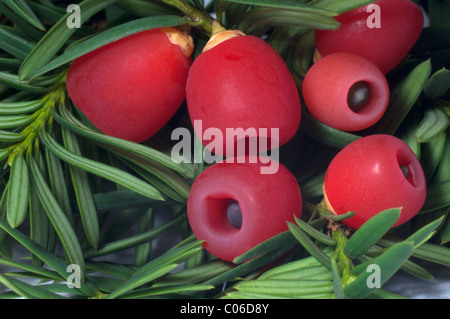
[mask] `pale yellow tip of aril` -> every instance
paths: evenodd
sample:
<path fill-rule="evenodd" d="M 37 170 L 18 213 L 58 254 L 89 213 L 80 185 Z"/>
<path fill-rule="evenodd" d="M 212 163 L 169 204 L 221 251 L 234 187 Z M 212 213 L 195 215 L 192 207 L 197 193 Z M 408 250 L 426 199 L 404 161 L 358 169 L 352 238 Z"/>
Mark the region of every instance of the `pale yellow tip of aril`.
<path fill-rule="evenodd" d="M 333 215 L 337 215 L 337 214 L 330 203 L 326 193 L 325 187 L 323 184 L 322 189 L 323 189 L 324 201 L 327 208 Z"/>
<path fill-rule="evenodd" d="M 163 27 L 165 28 L 161 28 L 161 31 L 165 32 L 169 39 L 171 43 L 178 45 L 186 57 L 190 57 L 192 54 L 194 50 L 194 42 L 192 37 L 186 31 L 178 29 L 179 28 L 169 27 Z"/>
<path fill-rule="evenodd" d="M 315 63 L 322 57 L 319 51 L 316 49 L 314 52 L 313 58 L 313 62 Z"/>
<path fill-rule="evenodd" d="M 214 21 L 213 24 L 213 30 L 211 38 L 209 40 L 203 49 L 203 53 L 211 49 L 221 43 L 229 39 L 240 36 L 244 36 L 245 35 L 242 31 L 238 30 L 227 30 L 216 21 Z"/>

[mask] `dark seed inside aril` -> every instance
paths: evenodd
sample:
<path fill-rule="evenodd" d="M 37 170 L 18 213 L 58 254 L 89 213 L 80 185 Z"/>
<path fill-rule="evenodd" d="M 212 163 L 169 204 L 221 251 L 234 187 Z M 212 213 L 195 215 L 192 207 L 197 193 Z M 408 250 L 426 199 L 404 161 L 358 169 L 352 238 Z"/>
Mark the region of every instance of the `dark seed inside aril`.
<path fill-rule="evenodd" d="M 234 227 L 238 229 L 240 229 L 242 225 L 242 215 L 240 207 L 238 202 L 234 201 L 229 204 L 227 211 L 227 217 L 230 224 Z"/>
<path fill-rule="evenodd" d="M 352 86 L 349 90 L 347 98 L 347 103 L 350 108 L 355 112 L 357 113 L 361 111 L 362 111 L 362 109 L 367 103 L 370 97 L 370 90 L 368 84 L 364 81 L 359 81 L 352 85 Z"/>
<path fill-rule="evenodd" d="M 399 165 L 401 170 L 405 178 L 412 186 L 416 186 L 414 181 L 414 177 L 411 175 L 410 174 L 408 167 L 404 166 L 400 164 Z"/>

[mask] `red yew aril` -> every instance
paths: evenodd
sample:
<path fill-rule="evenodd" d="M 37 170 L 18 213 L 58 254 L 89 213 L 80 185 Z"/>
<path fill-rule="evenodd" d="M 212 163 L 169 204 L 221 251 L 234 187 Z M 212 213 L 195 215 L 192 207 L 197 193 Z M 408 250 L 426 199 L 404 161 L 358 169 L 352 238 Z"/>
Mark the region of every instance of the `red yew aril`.
<path fill-rule="evenodd" d="M 379 18 L 380 26 L 379 28 L 368 25 L 367 20 L 371 20 L 372 11 L 367 9 L 371 4 L 341 14 L 335 19 L 341 23 L 340 27 L 336 30 L 316 30 L 315 35 L 316 48 L 321 56 L 325 56 L 337 52 L 347 52 L 359 55 L 371 61 L 380 68 L 381 71 L 386 74 L 395 68 L 406 56 L 418 39 L 422 31 L 424 19 L 420 7 L 410 0 L 379 0 L 372 3 L 379 6 Z"/>
<path fill-rule="evenodd" d="M 185 99 L 185 88 L 188 72 L 191 65 L 191 54 L 194 47 L 190 36 L 174 28 L 163 28 L 140 32 L 118 40 L 104 46 L 73 61 L 67 76 L 67 89 L 70 97 L 76 106 L 91 122 L 96 128 L 105 134 L 135 142 L 141 142 L 147 140 L 163 127 L 176 112 Z"/>
<path fill-rule="evenodd" d="M 387 209 L 401 207 L 401 214 L 393 228 L 406 222 L 416 215 L 424 204 L 426 193 L 426 183 L 424 173 L 419 161 L 407 144 L 397 137 L 383 134 L 377 134 L 361 138 L 351 143 L 341 150 L 331 162 L 326 172 L 323 188 L 326 203 L 330 211 L 338 215 L 350 212 L 357 213 L 344 221 L 348 226 L 357 229 L 373 216 Z"/>
<path fill-rule="evenodd" d="M 204 240 L 204 248 L 215 256 L 226 261 L 230 261 L 267 239 L 280 233 L 288 230 L 287 221 L 294 222 L 294 216 L 301 217 L 302 207 L 302 199 L 299 187 L 295 178 L 287 168 L 280 164 L 277 171 L 272 174 L 261 174 L 261 162 L 253 161 L 247 158 L 244 163 L 234 162 L 222 162 L 216 163 L 204 170 L 195 180 L 192 186 L 187 205 L 188 217 L 191 228 L 197 239 Z"/>
<path fill-rule="evenodd" d="M 388 105 L 390 93 L 389 86 L 384 74 L 372 63 L 364 58 L 350 53 L 333 53 L 318 60 L 306 73 L 302 86 L 302 94 L 307 108 L 313 117 L 330 126 L 343 131 L 356 131 L 366 129 L 374 124 L 382 117 Z"/>
<path fill-rule="evenodd" d="M 218 143 L 212 138 L 205 138 L 204 132 L 210 128 L 217 129 L 225 138 L 227 129 L 254 129 L 257 133 L 253 135 L 249 134 L 250 139 L 260 137 L 259 132 L 267 130 L 268 134 L 264 137 L 269 139 L 277 137 L 270 134 L 273 129 L 278 129 L 279 134 L 278 145 L 283 145 L 295 135 L 300 123 L 301 109 L 298 91 L 295 83 L 283 59 L 270 45 L 260 38 L 255 36 L 245 35 L 235 30 L 227 30 L 218 33 L 212 38 L 203 51 L 195 60 L 190 70 L 187 85 L 186 97 L 191 121 L 202 121 L 202 131 L 195 132 L 209 150 L 217 154 L 225 155 L 227 145 L 232 147 L 236 141 L 227 141 L 223 137 L 223 143 Z"/>

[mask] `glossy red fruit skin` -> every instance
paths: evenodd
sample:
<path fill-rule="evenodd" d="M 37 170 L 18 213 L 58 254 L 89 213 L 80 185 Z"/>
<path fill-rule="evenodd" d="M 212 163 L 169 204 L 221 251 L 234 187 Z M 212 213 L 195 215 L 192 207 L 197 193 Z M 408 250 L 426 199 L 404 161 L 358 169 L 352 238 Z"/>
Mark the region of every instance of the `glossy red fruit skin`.
<path fill-rule="evenodd" d="M 315 33 L 315 39 L 316 47 L 322 57 L 337 52 L 347 52 L 359 55 L 371 61 L 380 68 L 381 71 L 386 74 L 395 68 L 406 56 L 418 39 L 422 31 L 424 20 L 423 14 L 420 8 L 410 0 L 378 0 L 373 3 L 380 7 L 380 16 L 381 28 L 369 28 L 367 25 L 367 19 L 371 16 L 372 11 L 367 12 L 368 5 L 340 14 L 336 19 L 342 25 L 336 30 L 317 30 Z"/>
<path fill-rule="evenodd" d="M 426 183 L 423 170 L 420 163 L 408 145 L 398 138 L 390 135 L 377 134 L 361 138 L 343 148 L 331 162 L 326 172 L 324 183 L 324 192 L 327 204 L 331 211 L 339 215 L 349 212 L 355 212 L 356 215 L 343 221 L 352 228 L 357 229 L 369 219 L 385 209 L 402 207 L 401 214 L 393 228 L 406 222 L 416 215 L 423 205 L 426 194 Z M 405 177 L 400 165 L 408 169 L 408 178 Z"/>
<path fill-rule="evenodd" d="M 286 167 L 280 164 L 279 169 L 273 174 L 260 174 L 261 163 L 245 163 L 232 163 L 222 162 L 216 163 L 209 167 L 196 178 L 192 186 L 187 205 L 188 217 L 191 228 L 197 239 L 205 241 L 203 245 L 211 254 L 225 261 L 230 261 L 265 240 L 288 229 L 287 221 L 294 222 L 294 215 L 300 218 L 302 210 L 302 199 L 299 187 L 295 178 Z M 227 209 L 230 200 L 238 201 L 242 214 L 242 225 L 240 229 L 231 225 L 227 218 Z"/>
<path fill-rule="evenodd" d="M 260 38 L 248 35 L 243 35 L 229 39 L 202 53 L 195 60 L 190 70 L 187 85 L 186 97 L 191 121 L 202 120 L 202 131 L 195 131 L 196 135 L 202 138 L 203 144 L 209 148 L 211 141 L 203 138 L 205 130 L 217 127 L 225 138 L 227 128 L 234 129 L 240 128 L 246 130 L 253 127 L 259 134 L 261 128 L 266 128 L 270 139 L 277 137 L 270 134 L 272 128 L 279 129 L 279 145 L 283 145 L 293 137 L 298 129 L 300 123 L 301 111 L 299 95 L 296 85 L 283 59 L 272 47 Z M 217 154 L 226 155 L 226 142 L 224 137 L 224 142 L 215 149 L 209 149 Z"/>
<path fill-rule="evenodd" d="M 96 128 L 105 134 L 135 142 L 141 142 L 147 140 L 163 127 L 175 113 L 185 99 L 185 86 L 189 69 L 191 64 L 191 58 L 185 56 L 179 46 L 170 42 L 167 34 L 159 29 L 153 29 L 135 34 L 108 44 L 73 61 L 67 76 L 67 89 L 70 97 L 74 103 Z"/>
<path fill-rule="evenodd" d="M 388 105 L 390 93 L 389 86 L 384 74 L 372 63 L 364 58 L 353 54 L 341 52 L 331 54 L 318 60 L 308 71 L 305 76 L 302 86 L 302 94 L 307 108 L 313 117 L 326 124 L 337 129 L 345 131 L 356 131 L 365 129 L 373 125 L 382 117 Z M 366 82 L 369 87 L 369 99 L 362 108 L 355 112 L 349 106 L 347 102 L 348 93 L 352 85 L 361 81 Z"/>

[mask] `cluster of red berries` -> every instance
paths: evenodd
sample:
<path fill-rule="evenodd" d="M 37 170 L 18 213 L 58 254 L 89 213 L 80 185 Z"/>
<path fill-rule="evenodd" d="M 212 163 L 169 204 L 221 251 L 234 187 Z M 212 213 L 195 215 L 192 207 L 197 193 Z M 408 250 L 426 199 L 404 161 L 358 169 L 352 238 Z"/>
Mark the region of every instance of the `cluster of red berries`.
<path fill-rule="evenodd" d="M 204 134 L 207 128 L 216 128 L 224 134 L 227 129 L 277 129 L 277 136 L 266 135 L 267 139 L 277 138 L 276 146 L 284 145 L 297 133 L 301 119 L 300 93 L 284 61 L 274 49 L 260 38 L 244 34 L 240 31 L 220 29 L 215 32 L 199 56 L 192 62 L 193 42 L 189 35 L 175 28 L 165 28 L 146 31 L 118 40 L 74 61 L 67 76 L 67 90 L 73 102 L 99 130 L 106 134 L 136 142 L 145 141 L 161 129 L 186 100 L 192 122 L 200 120 L 202 131 L 195 132 L 207 148 L 212 137 Z M 308 111 L 323 123 L 344 131 L 360 131 L 376 123 L 386 110 L 389 99 L 389 87 L 385 75 L 401 62 L 417 40 L 423 25 L 422 10 L 409 0 L 380 0 L 375 2 L 381 9 L 382 28 L 368 28 L 365 22 L 368 15 L 366 6 L 344 13 L 336 18 L 342 24 L 337 31 L 316 31 L 316 45 L 319 58 L 306 74 L 301 91 Z M 203 240 L 205 248 L 219 258 L 230 261 L 265 240 L 287 229 L 287 222 L 302 217 L 302 197 L 296 178 L 282 163 L 273 174 L 261 174 L 261 162 L 256 154 L 246 154 L 243 158 L 216 163 L 204 170 L 194 181 L 187 205 L 190 225 L 197 238 Z M 381 134 L 364 137 L 342 149 L 329 165 L 324 182 L 324 196 L 330 211 L 338 215 L 352 210 L 356 215 L 344 221 L 351 227 L 357 228 L 374 215 L 387 208 L 402 207 L 401 216 L 396 225 L 406 222 L 421 209 L 425 196 L 425 178 L 419 162 L 409 147 L 396 137 Z M 212 152 L 224 155 L 237 142 L 228 140 L 214 143 Z"/>

